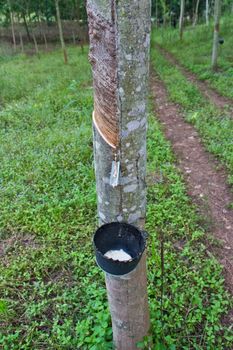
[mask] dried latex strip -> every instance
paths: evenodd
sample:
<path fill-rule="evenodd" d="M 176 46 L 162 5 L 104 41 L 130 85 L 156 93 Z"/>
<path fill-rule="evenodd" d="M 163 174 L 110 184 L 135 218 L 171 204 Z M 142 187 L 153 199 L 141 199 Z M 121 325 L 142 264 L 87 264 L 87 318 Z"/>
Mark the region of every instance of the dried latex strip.
<path fill-rule="evenodd" d="M 100 119 L 99 120 L 94 110 L 92 116 L 93 120 L 93 123 L 98 132 L 107 144 L 112 148 L 113 152 L 113 158 L 111 170 L 110 179 L 110 186 L 115 187 L 117 187 L 120 183 L 120 166 L 119 151 L 117 148 L 117 136 L 113 137 L 111 133 L 106 133 L 107 130 L 105 128 L 105 133 L 103 132 L 104 128 L 101 128 L 99 123 Z"/>

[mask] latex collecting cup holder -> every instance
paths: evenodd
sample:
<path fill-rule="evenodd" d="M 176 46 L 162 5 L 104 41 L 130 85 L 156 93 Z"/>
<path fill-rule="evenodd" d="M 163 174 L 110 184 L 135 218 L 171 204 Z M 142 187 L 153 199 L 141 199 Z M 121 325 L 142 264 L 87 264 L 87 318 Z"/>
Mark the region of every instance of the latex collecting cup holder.
<path fill-rule="evenodd" d="M 136 268 L 146 247 L 147 232 L 141 231 L 136 227 L 132 225 L 125 223 L 113 222 L 111 223 L 105 224 L 98 228 L 94 235 L 93 242 L 96 257 L 96 261 L 99 266 L 103 271 L 113 275 L 117 275 L 118 276 L 127 274 Z M 125 254 L 130 258 L 126 260 L 117 259 L 116 254 L 114 258 L 109 257 L 109 252 L 117 252 Z"/>

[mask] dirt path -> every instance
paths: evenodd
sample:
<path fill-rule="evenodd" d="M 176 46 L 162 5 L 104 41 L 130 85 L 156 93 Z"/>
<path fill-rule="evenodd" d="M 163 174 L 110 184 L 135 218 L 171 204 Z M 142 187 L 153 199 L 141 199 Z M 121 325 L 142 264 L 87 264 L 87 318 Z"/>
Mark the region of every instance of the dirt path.
<path fill-rule="evenodd" d="M 210 87 L 208 83 L 206 81 L 202 81 L 197 78 L 196 75 L 191 72 L 180 64 L 178 60 L 169 52 L 160 46 L 155 46 L 158 48 L 161 53 L 171 64 L 176 66 L 181 72 L 191 83 L 195 84 L 206 98 L 210 100 L 210 102 L 217 106 L 218 108 L 222 109 L 228 107 L 231 112 L 233 118 L 233 101 L 229 98 L 220 95 L 217 91 Z"/>
<path fill-rule="evenodd" d="M 155 108 L 156 114 L 163 126 L 166 138 L 170 140 L 173 150 L 177 157 L 177 164 L 183 173 L 187 185 L 188 193 L 191 197 L 193 201 L 198 207 L 202 216 L 207 224 L 210 234 L 221 241 L 221 246 L 213 248 L 209 247 L 220 262 L 224 267 L 224 271 L 227 289 L 233 294 L 233 210 L 229 210 L 229 204 L 233 202 L 233 194 L 227 183 L 227 176 L 224 170 L 219 168 L 219 163 L 205 150 L 197 133 L 193 126 L 184 121 L 181 111 L 177 105 L 169 101 L 168 95 L 165 87 L 163 83 L 157 76 L 153 76 L 151 83 L 151 87 L 155 102 Z"/>

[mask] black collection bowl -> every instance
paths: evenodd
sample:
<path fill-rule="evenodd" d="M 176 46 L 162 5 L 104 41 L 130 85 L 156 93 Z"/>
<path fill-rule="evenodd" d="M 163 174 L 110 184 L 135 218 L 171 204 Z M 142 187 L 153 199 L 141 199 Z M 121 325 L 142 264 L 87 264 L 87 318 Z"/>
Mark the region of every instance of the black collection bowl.
<path fill-rule="evenodd" d="M 224 39 L 223 38 L 219 38 L 219 43 L 220 45 L 224 44 Z"/>
<path fill-rule="evenodd" d="M 147 235 L 144 231 L 140 231 L 137 227 L 126 223 L 113 222 L 111 223 L 105 224 L 98 228 L 94 235 L 93 241 L 97 263 L 101 269 L 110 274 L 115 275 L 125 275 L 134 270 L 139 262 L 144 251 L 146 246 L 146 239 Z M 103 255 L 110 250 L 119 250 L 122 249 L 132 257 L 130 260 L 124 261 L 114 260 L 110 258 Z"/>

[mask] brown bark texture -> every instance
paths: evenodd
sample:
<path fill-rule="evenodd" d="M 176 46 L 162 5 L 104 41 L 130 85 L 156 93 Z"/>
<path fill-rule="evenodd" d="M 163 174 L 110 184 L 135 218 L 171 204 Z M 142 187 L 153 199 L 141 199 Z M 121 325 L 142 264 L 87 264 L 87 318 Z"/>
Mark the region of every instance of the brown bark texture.
<path fill-rule="evenodd" d="M 139 264 L 135 270 L 129 274 L 121 277 L 121 278 L 107 274 L 106 275 L 106 285 L 110 310 L 112 317 L 112 324 L 114 341 L 116 349 L 127 350 L 138 349 L 136 344 L 143 339 L 144 336 L 148 334 L 150 324 L 148 308 L 147 295 L 145 291 L 145 287 L 147 284 L 147 280 L 145 271 L 146 263 L 146 255 L 144 254 Z"/>
<path fill-rule="evenodd" d="M 116 36 L 114 2 L 112 2 L 108 5 L 111 6 L 111 11 L 110 18 L 103 17 L 97 9 L 95 10 L 92 6 L 88 6 L 89 33 L 90 39 L 90 47 L 89 58 L 93 68 L 93 79 L 95 95 L 94 96 L 94 101 L 95 119 L 100 131 L 106 138 L 108 142 L 115 146 L 118 144 L 118 135 L 119 133 L 117 119 L 117 76 L 116 53 Z"/>
<path fill-rule="evenodd" d="M 99 224 L 116 221 L 121 222 L 127 222 L 143 228 L 145 220 L 146 204 L 146 188 L 145 184 L 146 162 L 147 97 L 148 93 L 150 30 L 150 0 L 87 0 L 90 40 L 90 60 L 93 70 L 94 92 L 94 121 L 93 125 L 94 137 L 94 148 Z M 136 269 L 127 275 L 118 277 L 106 274 L 106 285 L 112 319 L 114 344 L 117 350 L 132 350 L 137 349 L 136 343 L 149 333 L 149 317 L 146 282 L 146 260 L 144 255 Z M 120 164 L 120 170 L 119 183 L 113 187 L 110 178 L 112 163 L 116 157 Z"/>

